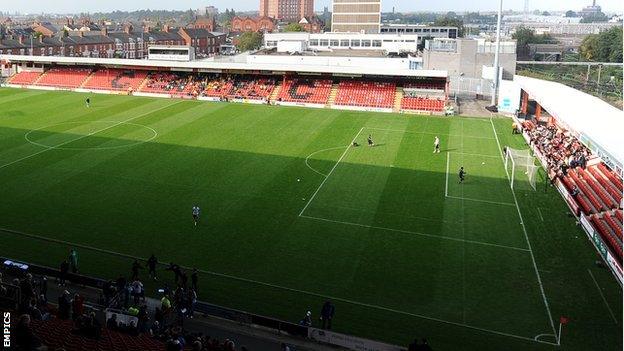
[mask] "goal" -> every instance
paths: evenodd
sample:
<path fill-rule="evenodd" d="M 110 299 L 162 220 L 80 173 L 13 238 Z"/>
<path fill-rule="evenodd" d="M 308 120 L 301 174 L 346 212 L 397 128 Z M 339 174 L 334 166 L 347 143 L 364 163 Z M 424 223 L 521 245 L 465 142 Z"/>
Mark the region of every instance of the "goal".
<path fill-rule="evenodd" d="M 518 150 L 507 147 L 505 154 L 505 167 L 510 179 L 510 185 L 512 189 L 525 190 L 530 190 L 528 189 L 536 190 L 537 174 L 540 167 L 535 165 L 535 159 L 531 154 L 530 150 Z"/>

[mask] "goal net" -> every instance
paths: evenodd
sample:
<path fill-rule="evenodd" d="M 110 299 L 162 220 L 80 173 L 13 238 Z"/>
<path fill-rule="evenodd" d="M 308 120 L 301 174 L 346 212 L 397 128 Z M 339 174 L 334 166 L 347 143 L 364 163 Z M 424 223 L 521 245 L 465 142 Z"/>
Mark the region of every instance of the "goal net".
<path fill-rule="evenodd" d="M 505 167 L 510 178 L 510 184 L 513 189 L 524 190 L 536 190 L 537 174 L 540 167 L 535 165 L 535 159 L 531 154 L 530 150 L 518 150 L 507 147 L 505 154 Z"/>

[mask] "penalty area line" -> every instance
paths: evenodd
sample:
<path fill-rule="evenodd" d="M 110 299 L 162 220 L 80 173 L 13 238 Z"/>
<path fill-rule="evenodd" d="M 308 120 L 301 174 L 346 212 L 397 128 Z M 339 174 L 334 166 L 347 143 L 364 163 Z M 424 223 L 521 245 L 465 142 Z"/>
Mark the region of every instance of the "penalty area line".
<path fill-rule="evenodd" d="M 421 319 L 483 332 L 532 342 L 558 346 L 556 344 L 527 337 L 503 332 L 479 327 L 415 313 L 403 311 L 392 308 L 361 302 L 339 297 L 322 294 L 278 285 L 216 272 L 198 269 L 200 273 L 263 286 L 322 298 L 337 301 L 353 305 L 404 315 Z M 10 229 L 0 227 L 0 232 L 7 233 L 44 241 L 56 243 L 103 253 L 130 259 L 138 259 L 143 261 L 147 261 L 145 257 L 134 256 L 126 254 L 82 244 L 73 243 L 65 240 L 55 239 Z M 181 265 L 180 267 L 186 270 L 190 270 L 193 268 Z M 168 265 L 159 261 L 160 266 L 166 267 Z M 163 262 L 170 262 L 166 258 Z"/>

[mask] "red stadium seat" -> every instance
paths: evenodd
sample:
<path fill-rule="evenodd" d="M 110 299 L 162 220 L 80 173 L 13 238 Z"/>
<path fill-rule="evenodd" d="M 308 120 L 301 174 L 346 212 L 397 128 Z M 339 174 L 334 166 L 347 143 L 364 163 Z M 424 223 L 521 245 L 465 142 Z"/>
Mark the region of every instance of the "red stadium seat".
<path fill-rule="evenodd" d="M 338 90 L 334 103 L 336 105 L 380 108 L 392 108 L 393 106 L 396 93 L 396 84 L 389 82 L 375 82 L 354 80 L 352 81 L 343 81 L 339 83 Z"/>
<path fill-rule="evenodd" d="M 332 81 L 330 80 L 306 79 L 286 78 L 278 96 L 278 101 L 295 102 L 321 104 L 326 104 L 330 95 L 332 87 Z"/>
<path fill-rule="evenodd" d="M 76 88 L 80 87 L 91 73 L 91 69 L 85 68 L 58 68 L 52 68 L 45 72 L 35 85 L 42 86 L 49 86 L 65 88 Z"/>
<path fill-rule="evenodd" d="M 21 72 L 16 74 L 11 77 L 9 81 L 10 84 L 23 85 L 31 85 L 40 77 L 42 73 L 40 72 L 23 71 Z"/>

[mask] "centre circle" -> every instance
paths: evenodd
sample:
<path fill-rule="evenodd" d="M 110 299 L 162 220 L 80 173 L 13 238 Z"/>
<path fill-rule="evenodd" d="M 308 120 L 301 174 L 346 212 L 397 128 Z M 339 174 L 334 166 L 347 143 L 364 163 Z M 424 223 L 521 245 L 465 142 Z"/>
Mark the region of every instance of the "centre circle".
<path fill-rule="evenodd" d="M 100 121 L 86 121 L 64 122 L 49 125 L 39 128 L 31 130 L 24 135 L 25 140 L 30 143 L 39 146 L 50 149 L 67 150 L 105 150 L 129 147 L 149 142 L 157 137 L 158 133 L 153 128 L 140 124 L 121 121 L 116 121 L 102 120 Z M 135 131 L 142 130 L 141 138 L 138 140 L 110 138 L 118 143 L 117 145 L 104 145 L 76 147 L 70 146 L 73 142 L 93 137 L 98 138 L 97 134 L 117 127 L 134 127 Z M 50 139 L 49 134 L 62 134 L 66 133 L 71 134 L 71 131 L 54 131 L 53 128 L 62 126 L 73 126 L 73 128 L 78 128 L 83 126 L 90 127 L 88 134 L 78 134 L 68 140 L 60 142 L 45 142 L 46 137 Z M 38 133 L 41 137 L 37 138 Z"/>

